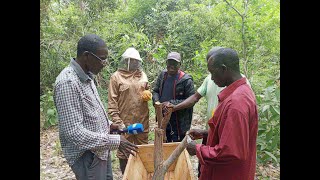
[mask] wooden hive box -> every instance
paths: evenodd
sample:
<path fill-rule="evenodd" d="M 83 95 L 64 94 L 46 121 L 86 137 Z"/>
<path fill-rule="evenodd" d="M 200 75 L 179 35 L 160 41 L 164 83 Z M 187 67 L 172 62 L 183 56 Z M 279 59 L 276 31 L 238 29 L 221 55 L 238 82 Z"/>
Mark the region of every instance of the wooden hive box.
<path fill-rule="evenodd" d="M 138 145 L 139 149 L 139 152 L 136 157 L 130 155 L 128 161 L 123 177 L 123 180 L 151 180 L 154 172 L 154 144 L 147 144 L 143 145 Z M 195 180 L 194 175 L 189 155 L 187 151 L 183 149 L 183 151 L 175 162 L 169 167 L 168 171 L 165 175 L 165 180 Z M 176 142 L 172 143 L 163 143 L 163 155 L 165 160 L 167 159 L 179 144 L 181 142 Z"/>

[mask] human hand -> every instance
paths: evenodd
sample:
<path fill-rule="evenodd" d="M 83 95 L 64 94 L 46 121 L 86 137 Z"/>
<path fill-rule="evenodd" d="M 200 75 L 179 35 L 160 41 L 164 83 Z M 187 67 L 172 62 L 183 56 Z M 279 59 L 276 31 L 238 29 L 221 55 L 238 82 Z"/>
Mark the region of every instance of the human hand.
<path fill-rule="evenodd" d="M 120 125 L 115 123 L 112 123 L 110 126 L 109 132 L 111 133 L 109 134 L 117 134 L 117 133 L 120 129 Z"/>
<path fill-rule="evenodd" d="M 129 142 L 124 136 L 120 135 L 120 144 L 118 150 L 119 148 L 119 151 L 123 153 L 126 157 L 127 158 L 129 158 L 129 156 L 131 153 L 134 157 L 135 155 L 135 153 L 138 152 L 138 146 L 134 144 Z"/>
<path fill-rule="evenodd" d="M 208 132 L 207 130 L 197 129 L 190 129 L 189 132 L 189 134 L 192 140 L 201 139 L 205 136 L 207 136 Z"/>
<path fill-rule="evenodd" d="M 110 131 L 115 131 L 120 129 L 120 125 L 115 123 L 112 123 L 110 126 Z"/>
<path fill-rule="evenodd" d="M 174 105 L 172 104 L 168 101 L 162 103 L 163 105 L 163 114 L 165 115 L 169 113 L 169 108 L 173 108 Z"/>
<path fill-rule="evenodd" d="M 190 141 L 192 142 L 188 143 L 186 149 L 191 156 L 196 155 L 196 145 L 195 141 Z"/>
<path fill-rule="evenodd" d="M 144 90 L 142 93 L 141 97 L 143 100 L 144 101 L 148 101 L 152 99 L 152 94 L 150 90 Z"/>

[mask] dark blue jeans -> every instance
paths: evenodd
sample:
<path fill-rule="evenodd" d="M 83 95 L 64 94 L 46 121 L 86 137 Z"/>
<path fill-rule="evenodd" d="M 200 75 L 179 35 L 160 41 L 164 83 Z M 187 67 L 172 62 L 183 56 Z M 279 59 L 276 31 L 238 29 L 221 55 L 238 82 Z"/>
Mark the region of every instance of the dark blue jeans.
<path fill-rule="evenodd" d="M 111 155 L 110 153 L 107 161 L 99 159 L 95 154 L 88 150 L 73 164 L 71 168 L 75 174 L 77 180 L 113 180 L 112 168 L 111 161 Z"/>

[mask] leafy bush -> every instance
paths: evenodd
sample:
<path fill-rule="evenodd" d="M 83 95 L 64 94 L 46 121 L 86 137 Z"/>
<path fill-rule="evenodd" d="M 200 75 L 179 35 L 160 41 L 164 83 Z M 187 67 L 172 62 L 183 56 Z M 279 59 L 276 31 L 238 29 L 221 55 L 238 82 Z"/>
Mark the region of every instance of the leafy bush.
<path fill-rule="evenodd" d="M 57 112 L 54 103 L 53 96 L 53 92 L 50 90 L 48 90 L 44 95 L 40 96 L 40 110 L 45 116 L 44 128 L 48 128 L 49 127 L 57 124 L 58 122 L 57 116 Z"/>
<path fill-rule="evenodd" d="M 262 94 L 256 96 L 259 107 L 259 124 L 257 144 L 257 150 L 258 162 L 266 163 L 270 161 L 274 163 L 280 163 L 280 86 L 274 85 L 274 80 L 270 80 L 267 84 L 267 86 Z"/>

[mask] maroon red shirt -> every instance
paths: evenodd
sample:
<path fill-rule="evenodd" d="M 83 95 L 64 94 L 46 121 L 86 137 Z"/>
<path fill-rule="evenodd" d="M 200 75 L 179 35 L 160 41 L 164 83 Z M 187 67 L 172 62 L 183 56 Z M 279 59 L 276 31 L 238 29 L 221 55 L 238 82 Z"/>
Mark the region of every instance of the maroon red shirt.
<path fill-rule="evenodd" d="M 209 128 L 208 137 L 206 145 L 200 144 L 195 145 L 197 150 L 196 154 L 201 164 L 201 173 L 200 180 L 254 180 L 256 165 L 256 144 L 258 125 L 258 116 L 255 96 L 252 90 L 246 82 L 246 78 L 242 78 L 234 82 L 219 93 L 218 96 L 219 102 L 213 117 L 208 122 Z"/>

